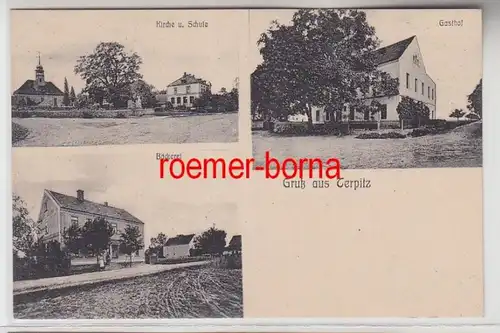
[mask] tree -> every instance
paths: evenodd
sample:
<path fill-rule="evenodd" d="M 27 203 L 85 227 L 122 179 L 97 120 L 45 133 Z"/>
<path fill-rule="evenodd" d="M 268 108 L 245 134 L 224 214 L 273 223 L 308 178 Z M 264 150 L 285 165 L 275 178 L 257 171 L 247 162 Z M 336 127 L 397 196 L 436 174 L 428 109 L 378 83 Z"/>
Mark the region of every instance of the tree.
<path fill-rule="evenodd" d="M 86 249 L 94 254 L 97 258 L 103 251 L 108 249 L 111 242 L 111 238 L 114 234 L 114 230 L 108 221 L 103 217 L 98 217 L 93 220 L 86 222 L 81 231 L 82 244 Z"/>
<path fill-rule="evenodd" d="M 195 238 L 194 243 L 196 249 L 203 253 L 212 254 L 222 254 L 226 245 L 226 232 L 223 230 L 217 229 L 213 227 L 204 232 L 200 235 Z"/>
<path fill-rule="evenodd" d="M 420 127 L 424 123 L 429 120 L 430 114 L 430 109 L 422 102 L 411 98 L 406 96 L 402 96 L 401 100 L 398 105 L 396 109 L 403 127 L 404 121 L 409 122 L 413 126 Z"/>
<path fill-rule="evenodd" d="M 380 43 L 375 35 L 375 29 L 367 23 L 365 12 L 357 10 L 333 9 L 301 9 L 294 14 L 291 25 L 284 25 L 274 21 L 269 29 L 261 35 L 258 44 L 264 61 L 256 70 L 257 77 L 253 77 L 253 85 L 259 85 L 257 93 L 252 95 L 252 101 L 261 104 L 277 104 L 276 108 L 284 107 L 283 113 L 307 113 L 309 128 L 312 128 L 312 108 L 335 105 L 335 109 L 339 109 L 346 103 L 356 103 L 359 99 L 370 95 L 370 88 L 374 81 L 387 79 L 377 68 L 376 58 L 373 53 Z M 270 93 L 272 98 L 266 97 L 261 101 L 257 100 Z M 278 97 L 277 101 L 272 102 L 273 97 Z"/>
<path fill-rule="evenodd" d="M 64 231 L 63 237 L 64 241 L 64 244 L 69 252 L 75 254 L 79 254 L 80 250 L 83 250 L 84 246 L 83 247 L 82 230 L 76 223 L 71 225 Z"/>
<path fill-rule="evenodd" d="M 130 266 L 132 266 L 132 254 L 138 251 L 143 248 L 142 235 L 138 227 L 136 226 L 127 225 L 124 231 L 120 236 L 120 251 L 130 256 Z"/>
<path fill-rule="evenodd" d="M 480 80 L 471 94 L 467 96 L 468 103 L 467 108 L 469 111 L 475 114 L 481 119 L 482 117 L 482 79 L 480 79 Z"/>
<path fill-rule="evenodd" d="M 463 109 L 454 109 L 454 111 L 449 114 L 449 117 L 458 119 L 457 120 L 457 121 L 465 115 L 465 111 L 464 113 Z"/>
<path fill-rule="evenodd" d="M 474 113 L 469 113 L 465 115 L 466 118 L 470 120 L 479 120 L 480 118 L 479 116 Z"/>
<path fill-rule="evenodd" d="M 165 245 L 167 240 L 167 236 L 163 233 L 159 233 L 156 237 L 152 237 L 150 240 L 149 251 L 151 253 L 155 253 L 159 255 L 163 256 L 163 248 Z"/>
<path fill-rule="evenodd" d="M 67 79 L 65 76 L 64 83 L 64 87 L 63 104 L 65 106 L 69 106 L 70 104 L 70 95 L 69 88 Z"/>
<path fill-rule="evenodd" d="M 76 97 L 75 93 L 74 88 L 75 87 L 71 86 L 69 98 L 70 99 L 70 103 L 73 107 L 75 105 L 76 101 Z"/>
<path fill-rule="evenodd" d="M 104 99 L 116 106 L 124 104 L 131 96 L 130 88 L 131 84 L 142 78 L 142 75 L 138 72 L 142 63 L 141 57 L 135 52 L 128 54 L 125 50 L 124 46 L 116 42 L 100 42 L 91 54 L 80 57 L 74 69 L 75 74 L 79 74 L 82 79 L 86 82 L 85 91 L 101 104 Z"/>
<path fill-rule="evenodd" d="M 156 90 L 154 86 L 146 83 L 144 80 L 139 80 L 132 83 L 130 88 L 132 96 L 136 97 L 140 96 L 143 107 L 154 107 L 156 104 Z"/>
<path fill-rule="evenodd" d="M 13 242 L 14 252 L 20 251 L 29 256 L 36 242 L 39 237 L 40 231 L 39 225 L 32 220 L 29 216 L 29 212 L 24 201 L 17 195 L 13 192 L 12 205 L 12 212 Z"/>

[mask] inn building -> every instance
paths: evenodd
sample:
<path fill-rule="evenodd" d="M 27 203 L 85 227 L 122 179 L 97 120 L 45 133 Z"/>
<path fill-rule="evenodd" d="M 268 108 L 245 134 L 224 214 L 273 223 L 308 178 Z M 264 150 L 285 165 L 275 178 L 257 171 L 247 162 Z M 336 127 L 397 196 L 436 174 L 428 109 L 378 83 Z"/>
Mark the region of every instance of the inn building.
<path fill-rule="evenodd" d="M 62 105 L 64 94 L 55 84 L 49 81 L 45 81 L 45 72 L 41 62 L 40 54 L 38 56 L 38 64 L 35 69 L 35 80 L 29 79 L 24 82 L 17 90 L 15 90 L 12 96 L 12 104 L 16 106 L 24 105 L 29 106 L 57 107 Z"/>
<path fill-rule="evenodd" d="M 59 193 L 51 190 L 45 189 L 43 194 L 39 216 L 39 220 L 42 226 L 43 238 L 46 241 L 54 240 L 64 245 L 64 235 L 66 231 L 72 224 L 76 224 L 81 227 L 87 222 L 99 217 L 103 217 L 110 223 L 114 230 L 114 234 L 111 238 L 111 243 L 109 249 L 112 258 L 118 258 L 123 255 L 120 251 L 120 234 L 125 231 L 127 225 L 137 226 L 141 234 L 144 238 L 144 223 L 124 209 L 110 206 L 107 202 L 99 203 L 86 199 L 83 190 L 77 190 L 75 196 Z M 143 250 L 139 250 L 136 254 L 138 256 L 143 256 Z"/>
<path fill-rule="evenodd" d="M 381 105 L 381 111 L 372 116 L 368 111 L 364 113 L 356 112 L 356 110 L 348 105 L 344 105 L 342 112 L 343 121 L 347 120 L 352 121 L 399 121 L 399 116 L 396 109 L 403 96 L 409 97 L 415 100 L 423 102 L 430 109 L 430 119 L 436 119 L 436 105 L 437 95 L 436 84 L 427 72 L 416 35 L 387 46 L 381 48 L 374 51 L 374 56 L 377 62 L 377 68 L 381 71 L 388 73 L 391 77 L 399 79 L 399 94 L 391 96 L 384 96 L 366 99 L 366 105 L 370 104 L 372 100 L 377 100 Z M 313 123 L 322 123 L 330 121 L 332 117 L 331 113 L 325 111 L 325 108 L 314 108 L 312 113 Z"/>
<path fill-rule="evenodd" d="M 211 92 L 211 83 L 186 72 L 184 72 L 183 76 L 174 81 L 167 86 L 166 93 L 158 95 L 157 98 L 160 103 L 170 102 L 175 107 L 184 106 L 189 108 L 193 106 L 195 100 L 201 97 L 206 92 Z"/>

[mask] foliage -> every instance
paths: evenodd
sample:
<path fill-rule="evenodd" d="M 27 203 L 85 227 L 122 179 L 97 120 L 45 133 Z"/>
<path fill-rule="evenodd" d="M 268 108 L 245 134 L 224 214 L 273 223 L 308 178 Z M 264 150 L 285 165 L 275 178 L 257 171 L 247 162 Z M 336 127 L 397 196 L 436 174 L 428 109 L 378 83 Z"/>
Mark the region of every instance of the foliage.
<path fill-rule="evenodd" d="M 479 120 L 480 118 L 477 114 L 473 113 L 469 113 L 465 115 L 466 118 L 470 120 Z"/>
<path fill-rule="evenodd" d="M 136 97 L 140 95 L 142 107 L 147 108 L 156 106 L 156 90 L 154 86 L 146 83 L 143 79 L 136 81 L 132 83 L 130 87 L 132 96 Z"/>
<path fill-rule="evenodd" d="M 289 114 L 298 112 L 307 113 L 309 127 L 312 127 L 312 106 L 321 107 L 332 105 L 339 110 L 345 103 L 354 104 L 360 98 L 370 96 L 370 86 L 376 86 L 376 94 L 393 94 L 394 91 L 384 92 L 385 88 L 391 90 L 397 85 L 394 80 L 385 82 L 390 78 L 376 69 L 376 60 L 372 52 L 378 47 L 379 42 L 375 35 L 375 29 L 366 22 L 366 15 L 363 11 L 339 9 L 321 9 L 317 10 L 301 9 L 294 14 L 291 25 L 278 24 L 275 20 L 269 29 L 261 35 L 258 44 L 264 61 L 252 75 L 252 113 L 262 109 L 276 117 L 282 113 Z"/>
<path fill-rule="evenodd" d="M 273 132 L 278 134 L 287 135 L 304 135 L 308 134 L 308 127 L 306 122 L 275 122 L 273 128 Z"/>
<path fill-rule="evenodd" d="M 465 113 L 463 109 L 454 109 L 449 115 L 449 117 L 458 119 L 457 120 L 457 121 L 461 118 L 465 116 L 466 113 Z"/>
<path fill-rule="evenodd" d="M 29 216 L 29 212 L 24 201 L 17 195 L 13 192 L 12 203 L 12 214 L 13 242 L 14 250 L 24 252 L 27 256 L 32 252 L 33 248 L 41 233 L 40 224 L 33 221 Z"/>
<path fill-rule="evenodd" d="M 82 237 L 82 231 L 80 227 L 76 223 L 71 225 L 65 230 L 63 234 L 64 244 L 69 253 L 77 254 L 85 248 Z"/>
<path fill-rule="evenodd" d="M 130 265 L 132 265 L 132 254 L 138 251 L 143 248 L 142 234 L 137 226 L 127 225 L 124 231 L 120 236 L 120 250 L 121 252 L 130 256 Z"/>
<path fill-rule="evenodd" d="M 75 105 L 77 99 L 75 93 L 74 87 L 72 85 L 70 91 L 69 97 L 71 106 L 72 105 Z"/>
<path fill-rule="evenodd" d="M 135 52 L 128 54 L 125 50 L 124 46 L 116 42 L 100 42 L 91 54 L 81 56 L 74 68 L 74 72 L 79 75 L 86 83 L 84 90 L 95 101 L 102 105 L 104 99 L 116 106 L 126 105 L 126 102 L 131 96 L 130 86 L 135 82 L 142 79 L 142 75 L 138 72 L 142 61 L 141 57 Z"/>
<path fill-rule="evenodd" d="M 87 221 L 81 229 L 82 240 L 82 244 L 87 250 L 95 255 L 99 254 L 108 248 L 111 242 L 111 238 L 114 234 L 113 228 L 107 220 L 103 217 L 98 217 L 93 220 Z"/>
<path fill-rule="evenodd" d="M 150 240 L 150 247 L 155 248 L 153 247 L 162 246 L 166 245 L 167 237 L 164 233 L 161 232 L 156 236 L 158 237 L 152 237 Z"/>
<path fill-rule="evenodd" d="M 400 120 L 408 121 L 412 126 L 420 126 L 428 122 L 430 115 L 430 111 L 428 107 L 422 102 L 411 98 L 406 96 L 402 96 L 401 100 L 398 105 L 396 109 L 399 116 Z"/>
<path fill-rule="evenodd" d="M 207 230 L 200 235 L 195 238 L 194 242 L 195 248 L 199 250 L 205 254 L 223 254 L 226 244 L 226 235 L 227 237 L 226 231 L 212 227 Z"/>
<path fill-rule="evenodd" d="M 64 82 L 64 86 L 63 101 L 63 105 L 65 106 L 69 106 L 70 104 L 70 95 L 68 83 L 67 79 L 65 76 Z"/>
<path fill-rule="evenodd" d="M 229 92 L 223 90 L 218 94 L 213 94 L 209 91 L 205 91 L 201 96 L 194 101 L 193 106 L 201 109 L 217 111 L 234 111 L 238 109 L 239 105 L 238 104 L 239 94 L 238 89 L 234 88 Z"/>
<path fill-rule="evenodd" d="M 467 108 L 470 112 L 476 114 L 481 120 L 482 116 L 482 79 L 481 79 L 471 94 L 467 96 L 468 103 Z"/>

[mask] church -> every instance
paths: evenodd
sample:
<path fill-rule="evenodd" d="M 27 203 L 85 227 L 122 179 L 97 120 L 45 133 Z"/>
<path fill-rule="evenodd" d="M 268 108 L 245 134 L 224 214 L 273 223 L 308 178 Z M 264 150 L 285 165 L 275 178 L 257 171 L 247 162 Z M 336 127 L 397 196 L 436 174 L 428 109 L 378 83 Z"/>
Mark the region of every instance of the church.
<path fill-rule="evenodd" d="M 38 64 L 35 70 L 35 80 L 27 80 L 13 93 L 12 100 L 12 104 L 16 106 L 54 107 L 62 106 L 64 93 L 55 85 L 51 82 L 45 80 L 45 74 L 44 69 L 41 63 L 40 54 L 38 57 Z"/>

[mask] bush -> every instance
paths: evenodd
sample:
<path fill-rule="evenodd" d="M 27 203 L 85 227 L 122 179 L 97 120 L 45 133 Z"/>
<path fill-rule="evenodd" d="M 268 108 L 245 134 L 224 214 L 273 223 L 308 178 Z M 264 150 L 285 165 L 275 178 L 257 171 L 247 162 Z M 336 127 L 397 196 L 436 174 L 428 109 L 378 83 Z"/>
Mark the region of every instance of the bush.
<path fill-rule="evenodd" d="M 82 118 L 86 119 L 90 119 L 95 118 L 94 113 L 89 111 L 84 111 L 82 114 Z"/>
<path fill-rule="evenodd" d="M 358 139 L 399 139 L 406 138 L 406 135 L 397 132 L 379 133 L 374 132 L 370 133 L 364 133 L 357 136 L 355 137 Z"/>
<path fill-rule="evenodd" d="M 122 113 L 118 112 L 115 116 L 114 118 L 121 119 L 127 118 L 126 114 L 124 113 Z"/>
<path fill-rule="evenodd" d="M 26 128 L 18 124 L 14 123 L 12 123 L 12 143 L 14 143 L 23 140 L 28 136 L 29 132 L 30 131 Z"/>
<path fill-rule="evenodd" d="M 275 122 L 272 131 L 277 134 L 288 135 L 305 135 L 309 133 L 308 126 L 307 122 L 296 123 L 292 122 Z"/>

